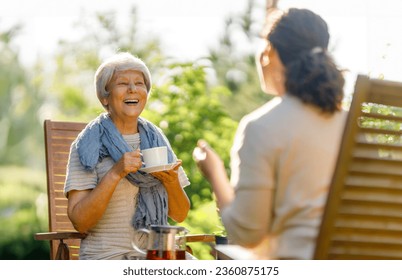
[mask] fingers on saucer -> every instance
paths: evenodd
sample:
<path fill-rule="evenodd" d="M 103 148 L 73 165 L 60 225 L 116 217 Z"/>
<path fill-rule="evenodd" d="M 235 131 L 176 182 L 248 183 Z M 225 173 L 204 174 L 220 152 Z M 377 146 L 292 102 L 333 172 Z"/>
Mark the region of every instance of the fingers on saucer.
<path fill-rule="evenodd" d="M 175 170 L 179 168 L 182 164 L 182 160 L 177 160 L 175 164 L 172 169 L 176 169 Z"/>

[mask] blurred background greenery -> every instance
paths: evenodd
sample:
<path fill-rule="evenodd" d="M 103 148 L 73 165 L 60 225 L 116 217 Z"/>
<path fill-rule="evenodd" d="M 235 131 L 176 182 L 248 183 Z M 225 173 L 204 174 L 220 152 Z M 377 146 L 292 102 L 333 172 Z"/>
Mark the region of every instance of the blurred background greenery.
<path fill-rule="evenodd" d="M 192 184 L 185 189 L 192 202 L 192 209 L 183 225 L 193 233 L 212 233 L 223 230 L 209 185 L 201 176 L 192 159 L 192 151 L 198 139 L 207 139 L 222 157 L 228 168 L 229 152 L 237 124 L 241 117 L 269 99 L 260 89 L 254 62 L 254 49 L 238 54 L 233 37 L 242 34 L 242 40 L 256 41 L 262 23 L 254 21 L 251 16 L 256 7 L 253 0 L 249 0 L 248 5 L 243 14 L 230 15 L 225 22 L 225 32 L 218 39 L 221 45 L 209 51 L 210 55 L 191 61 L 175 61 L 164 54 L 158 38 L 139 38 L 137 30 L 137 10 L 133 6 L 128 16 L 130 23 L 123 29 L 116 24 L 117 18 L 114 12 L 97 14 L 90 24 L 83 20 L 77 23 L 77 27 L 84 31 L 79 39 L 59 42 L 57 52 L 50 61 L 39 58 L 33 66 L 22 65 L 15 42 L 23 26 L 15 25 L 5 30 L 0 30 L 0 222 L 0 259 L 49 259 L 49 242 L 33 240 L 34 233 L 48 231 L 43 123 L 44 119 L 79 121 L 90 121 L 103 110 L 96 98 L 93 87 L 93 75 L 105 53 L 112 53 L 117 50 L 130 52 L 144 60 L 151 70 L 154 83 L 151 96 L 143 116 L 154 122 L 164 130 L 189 177 Z M 202 259 L 210 258 L 208 248 L 198 244 L 193 246 L 196 256 Z"/>
<path fill-rule="evenodd" d="M 151 70 L 154 85 L 144 116 L 161 127 L 169 139 L 192 183 L 185 190 L 191 199 L 192 207 L 187 219 L 181 224 L 194 233 L 220 233 L 224 232 L 210 187 L 198 171 L 191 155 L 198 139 L 203 138 L 209 141 L 222 157 L 229 173 L 229 153 L 236 127 L 241 117 L 267 101 L 271 98 L 261 91 L 255 66 L 254 56 L 263 19 L 253 15 L 265 13 L 265 6 L 258 5 L 258 0 L 247 0 L 247 6 L 238 14 L 230 14 L 222 21 L 223 31 L 215 41 L 220 43 L 209 49 L 207 55 L 188 61 L 174 59 L 166 54 L 160 38 L 150 34 L 141 33 L 137 6 L 127 10 L 124 26 L 118 24 L 122 16 L 113 11 L 95 13 L 87 17 L 82 17 L 74 24 L 75 38 L 60 40 L 56 50 L 50 57 L 38 56 L 32 64 L 26 65 L 22 63 L 22 53 L 19 48 L 19 36 L 26 27 L 21 24 L 4 27 L 0 17 L 0 260 L 49 259 L 49 243 L 44 241 L 34 241 L 34 233 L 47 231 L 48 227 L 43 120 L 50 119 L 88 122 L 103 111 L 96 97 L 93 85 L 94 72 L 103 58 L 117 51 L 127 51 L 143 59 Z M 335 34 L 330 50 L 345 49 L 348 55 L 338 56 L 344 58 L 351 54 L 354 58 L 346 61 L 350 73 L 360 72 L 384 78 L 383 72 L 387 61 L 399 78 L 395 53 L 400 54 L 395 32 L 383 32 L 383 26 L 393 26 L 388 20 L 400 19 L 399 14 L 392 17 L 395 3 L 378 5 L 375 1 L 361 1 L 349 1 L 348 5 L 354 4 L 357 9 L 351 8 L 347 17 L 342 2 L 322 5 L 338 11 L 342 20 L 333 22 L 332 31 L 338 26 L 346 26 L 347 30 L 341 28 L 342 36 L 351 33 L 351 39 Z M 209 247 L 201 244 L 191 245 L 197 258 L 210 260 Z M 396 109 L 368 105 L 365 110 L 376 112 L 390 110 L 392 114 L 401 115 Z M 372 50 L 369 63 L 359 60 L 357 54 L 364 54 L 360 46 Z M 362 29 L 370 31 L 370 38 L 375 40 L 375 44 L 355 36 L 363 34 Z M 346 91 L 345 108 L 349 105 L 352 87 Z M 364 29 L 355 20 L 362 19 L 376 27 L 369 25 Z M 378 126 L 393 127 L 397 124 L 380 122 Z M 313 6 L 319 6 L 317 1 L 301 1 Z M 391 137 L 380 141 L 401 142 Z M 374 48 L 376 44 L 385 48 Z M 387 7 L 393 11 L 384 12 Z M 347 38 L 341 45 L 341 38 Z M 360 17 L 369 12 L 370 16 Z M 372 120 L 364 119 L 363 124 Z M 274 3 L 278 0 L 265 0 Z M 391 37 L 383 37 L 386 33 Z"/>

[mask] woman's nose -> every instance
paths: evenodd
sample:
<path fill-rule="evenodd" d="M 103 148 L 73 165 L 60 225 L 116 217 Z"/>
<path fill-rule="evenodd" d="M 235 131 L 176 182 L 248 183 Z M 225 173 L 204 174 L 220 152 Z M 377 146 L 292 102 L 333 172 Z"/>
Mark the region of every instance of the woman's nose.
<path fill-rule="evenodd" d="M 128 86 L 129 91 L 136 91 L 136 85 L 133 83 L 129 83 Z"/>

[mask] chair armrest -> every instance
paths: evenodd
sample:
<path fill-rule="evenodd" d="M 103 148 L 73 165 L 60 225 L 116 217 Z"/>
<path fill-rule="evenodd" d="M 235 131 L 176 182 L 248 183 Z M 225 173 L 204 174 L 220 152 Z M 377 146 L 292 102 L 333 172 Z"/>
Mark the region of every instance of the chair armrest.
<path fill-rule="evenodd" d="M 66 260 L 70 259 L 70 255 L 69 248 L 67 244 L 63 242 L 63 240 L 67 239 L 81 239 L 85 238 L 87 234 L 83 233 L 80 233 L 76 231 L 73 231 L 69 232 L 56 232 L 36 233 L 34 237 L 36 241 L 37 240 L 50 240 L 48 241 L 56 240 L 60 240 L 57 250 L 56 254 L 55 259 L 60 260 Z"/>
<path fill-rule="evenodd" d="M 215 242 L 215 235 L 209 234 L 188 234 L 190 235 L 186 235 L 186 242 Z"/>
<path fill-rule="evenodd" d="M 53 240 L 72 239 L 81 239 L 85 238 L 87 234 L 72 231 L 70 232 L 56 232 L 36 233 L 34 239 L 36 240 Z"/>

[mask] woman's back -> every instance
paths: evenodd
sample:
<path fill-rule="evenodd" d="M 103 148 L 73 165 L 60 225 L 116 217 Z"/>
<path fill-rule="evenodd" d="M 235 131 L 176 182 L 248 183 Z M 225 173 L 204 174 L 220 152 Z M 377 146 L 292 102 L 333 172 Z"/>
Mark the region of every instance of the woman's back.
<path fill-rule="evenodd" d="M 262 231 L 269 236 L 269 258 L 278 258 L 305 259 L 311 258 L 319 225 L 338 151 L 346 115 L 343 111 L 330 115 L 325 115 L 313 106 L 304 104 L 297 98 L 285 95 L 282 99 L 278 98 L 268 103 L 243 119 L 239 129 L 238 136 L 232 150 L 232 174 L 231 181 L 236 189 L 236 206 L 225 209 L 222 214 L 226 226 L 230 228 L 233 223 L 248 225 L 244 227 L 244 233 L 238 232 L 240 227 L 236 227 L 235 243 L 254 243 L 250 240 L 241 240 L 254 238 L 259 239 Z M 259 207 L 250 208 L 250 201 L 258 202 Z M 260 234 L 250 234 L 250 228 Z"/>

